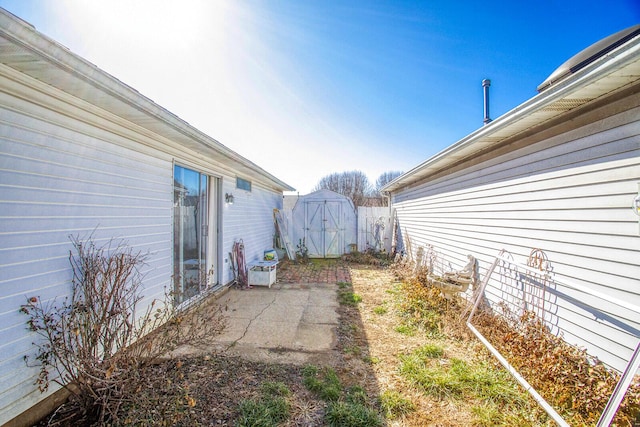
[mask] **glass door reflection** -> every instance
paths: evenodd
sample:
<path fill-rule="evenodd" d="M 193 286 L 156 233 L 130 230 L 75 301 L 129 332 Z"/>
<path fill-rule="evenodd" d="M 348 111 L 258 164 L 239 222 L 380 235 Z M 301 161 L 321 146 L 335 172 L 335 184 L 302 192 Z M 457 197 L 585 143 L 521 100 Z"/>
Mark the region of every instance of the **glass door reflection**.
<path fill-rule="evenodd" d="M 174 263 L 174 298 L 177 305 L 197 295 L 207 287 L 207 249 L 209 193 L 208 176 L 193 170 L 176 165 L 174 169 Z"/>

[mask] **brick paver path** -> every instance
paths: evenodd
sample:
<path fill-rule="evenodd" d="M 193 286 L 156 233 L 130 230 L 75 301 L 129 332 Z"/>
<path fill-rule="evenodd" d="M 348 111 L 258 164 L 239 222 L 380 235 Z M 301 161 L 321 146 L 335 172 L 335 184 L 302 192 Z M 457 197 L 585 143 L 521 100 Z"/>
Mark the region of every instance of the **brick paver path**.
<path fill-rule="evenodd" d="M 279 264 L 277 268 L 277 280 L 281 283 L 328 283 L 351 282 L 351 278 L 349 268 L 347 264 L 340 260 L 317 259 L 313 259 L 304 264 L 300 263 L 296 264 L 289 261 L 284 261 Z"/>

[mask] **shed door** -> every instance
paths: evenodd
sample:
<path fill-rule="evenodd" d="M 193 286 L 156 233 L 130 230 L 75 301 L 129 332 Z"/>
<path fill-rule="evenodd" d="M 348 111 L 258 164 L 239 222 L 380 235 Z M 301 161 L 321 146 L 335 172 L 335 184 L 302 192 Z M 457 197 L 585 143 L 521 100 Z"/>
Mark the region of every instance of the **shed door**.
<path fill-rule="evenodd" d="M 305 239 L 309 257 L 319 258 L 331 258 L 338 257 L 342 254 L 344 245 L 345 231 L 342 222 L 342 205 L 340 202 L 324 201 L 307 201 L 305 204 Z"/>
<path fill-rule="evenodd" d="M 342 216 L 342 203 L 338 202 L 326 202 L 324 212 L 325 216 L 324 221 L 324 226 L 325 248 L 324 257 L 338 257 L 342 255 L 344 246 L 344 227 L 341 220 Z"/>

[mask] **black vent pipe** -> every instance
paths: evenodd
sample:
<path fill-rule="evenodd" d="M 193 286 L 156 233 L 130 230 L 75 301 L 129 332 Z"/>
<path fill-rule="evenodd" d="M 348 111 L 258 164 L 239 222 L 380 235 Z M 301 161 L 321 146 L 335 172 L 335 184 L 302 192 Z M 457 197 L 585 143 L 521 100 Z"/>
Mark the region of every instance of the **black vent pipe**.
<path fill-rule="evenodd" d="M 483 79 L 482 84 L 484 95 L 484 121 L 483 119 L 484 126 L 492 121 L 491 117 L 490 119 L 489 108 L 489 88 L 492 82 L 488 79 Z"/>

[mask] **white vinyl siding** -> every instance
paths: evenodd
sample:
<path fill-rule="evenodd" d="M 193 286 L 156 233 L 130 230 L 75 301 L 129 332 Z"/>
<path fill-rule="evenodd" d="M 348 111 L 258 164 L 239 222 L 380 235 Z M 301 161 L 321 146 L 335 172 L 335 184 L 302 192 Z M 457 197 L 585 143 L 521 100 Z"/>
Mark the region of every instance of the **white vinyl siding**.
<path fill-rule="evenodd" d="M 517 262 L 524 263 L 533 247 L 546 251 L 558 280 L 585 286 L 633 304 L 640 305 L 640 244 L 638 217 L 631 210 L 631 202 L 637 194 L 640 178 L 640 108 L 633 109 L 528 146 L 503 154 L 428 182 L 394 192 L 393 199 L 402 233 L 410 238 L 413 252 L 420 246 L 432 245 L 443 258 L 442 269 L 460 269 L 467 263 L 466 254 L 472 254 L 479 259 L 481 278 L 501 248 L 509 251 Z M 611 366 L 621 369 L 637 341 L 640 315 L 615 308 L 593 298 L 557 287 L 559 291 L 596 306 L 603 311 L 604 318 L 559 296 L 555 301 L 557 311 L 553 326 L 562 331 L 567 341 L 587 347 L 589 351 Z M 499 284 L 495 280 L 488 292 L 497 300 Z"/>
<path fill-rule="evenodd" d="M 223 280 L 225 284 L 233 281 L 233 275 L 230 269 L 229 256 L 235 241 L 243 240 L 245 249 L 245 259 L 247 263 L 262 260 L 264 251 L 273 247 L 275 228 L 273 214 L 273 209 L 282 209 L 282 193 L 264 188 L 253 183 L 251 192 L 237 189 L 235 177 L 224 177 L 222 194 L 231 193 L 234 197 L 234 204 L 223 203 L 222 213 L 223 217 Z"/>
<path fill-rule="evenodd" d="M 136 249 L 151 254 L 143 271 L 145 278 L 143 294 L 146 302 L 155 297 L 162 298 L 171 274 L 172 161 L 152 157 L 72 130 L 76 124 L 81 129 L 82 124 L 67 117 L 57 117 L 64 126 L 41 120 L 16 110 L 0 107 L 0 290 L 0 419 L 0 425 L 43 398 L 33 384 L 38 370 L 26 367 L 23 356 L 33 353 L 35 336 L 26 331 L 26 316 L 17 311 L 29 296 L 37 296 L 46 302 L 56 298 L 61 301 L 70 291 L 71 270 L 68 257 L 72 247 L 69 236 L 87 237 L 92 234 L 99 243 L 105 243 L 111 238 L 123 239 Z"/>
<path fill-rule="evenodd" d="M 192 151 L 183 149 L 179 158 L 163 139 L 155 149 L 149 132 L 138 133 L 83 110 L 74 109 L 72 114 L 60 114 L 56 109 L 43 107 L 52 101 L 44 96 L 40 104 L 0 91 L 0 257 L 0 418 L 0 424 L 7 422 L 47 396 L 39 392 L 34 384 L 38 368 L 27 368 L 22 357 L 33 352 L 34 335 L 26 330 L 26 316 L 17 312 L 28 297 L 37 296 L 43 300 L 62 299 L 69 293 L 72 274 L 68 258 L 72 248 L 69 235 L 86 237 L 92 234 L 97 241 L 106 243 L 110 238 L 123 239 L 136 249 L 150 253 L 145 272 L 142 306 L 156 298 L 164 298 L 165 288 L 170 288 L 172 279 L 173 167 L 174 161 L 222 180 L 222 192 L 216 188 L 214 205 L 221 207 L 221 249 L 216 267 L 223 284 L 233 280 L 226 259 L 235 239 L 244 239 L 247 261 L 260 259 L 264 250 L 273 247 L 273 209 L 282 207 L 282 191 L 271 190 L 254 180 L 251 192 L 235 189 L 235 177 L 223 172 L 235 168 L 232 161 L 223 167 Z M 234 205 L 225 205 L 223 198 L 226 191 L 235 195 Z"/>
<path fill-rule="evenodd" d="M 100 244 L 112 238 L 125 240 L 133 248 L 149 255 L 144 272 L 142 308 L 154 298 L 164 298 L 165 289 L 171 289 L 173 270 L 173 164 L 179 164 L 212 177 L 212 216 L 218 221 L 210 224 L 210 235 L 217 238 L 210 248 L 218 278 L 229 280 L 229 266 L 223 262 L 235 238 L 243 238 L 248 247 L 248 260 L 254 259 L 272 244 L 273 231 L 272 209 L 281 206 L 282 189 L 294 190 L 283 182 L 121 82 L 36 31 L 28 24 L 0 10 L 0 185 L 0 425 L 18 417 L 48 395 L 39 393 L 34 383 L 38 370 L 25 365 L 23 356 L 34 352 L 33 342 L 36 338 L 26 327 L 27 317 L 17 311 L 28 297 L 37 296 L 43 300 L 62 299 L 69 294 L 72 274 L 68 258 L 72 247 L 69 236 L 92 237 Z M 248 200 L 234 187 L 237 175 L 250 180 L 253 188 L 252 199 Z M 235 195 L 238 205 L 224 211 L 222 186 Z M 229 214 L 230 224 L 225 224 L 225 212 Z"/>

